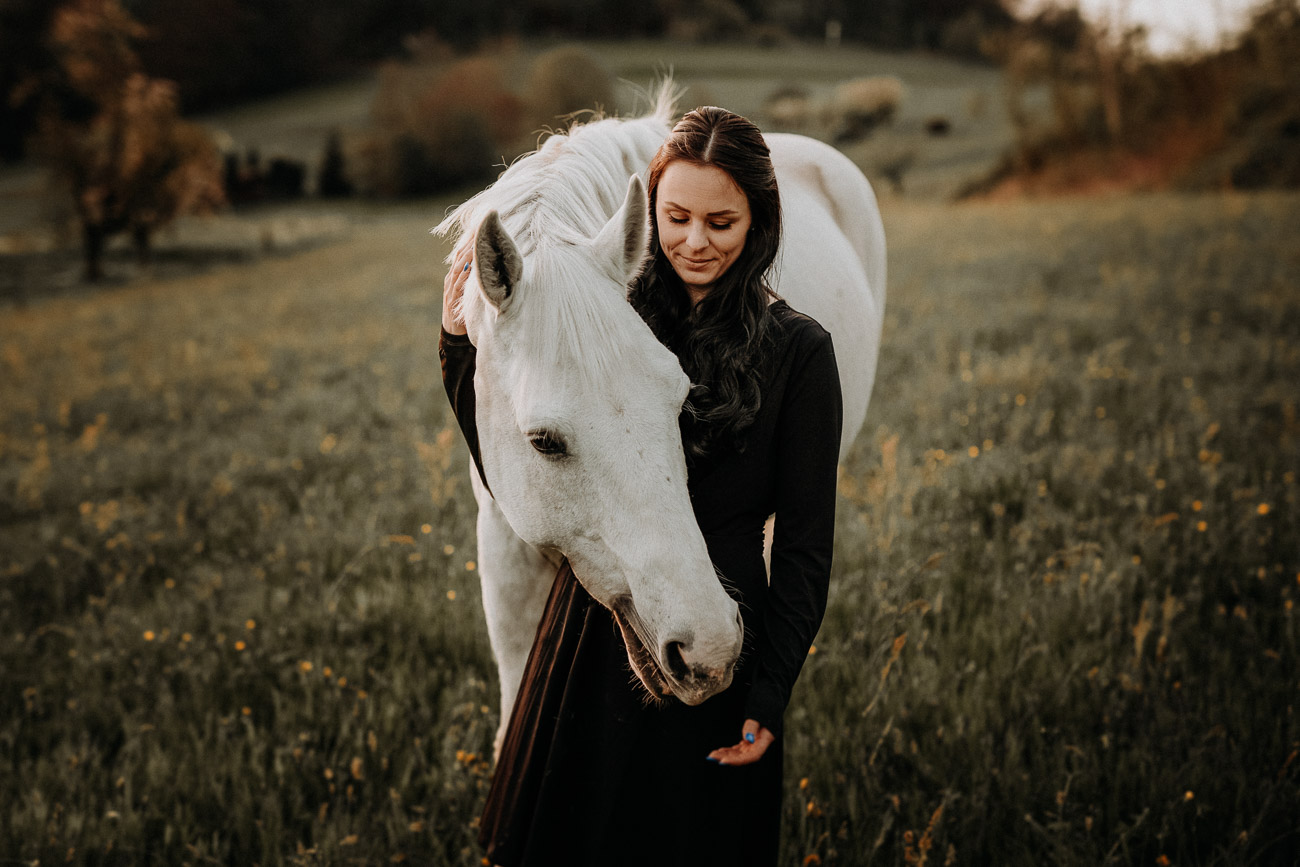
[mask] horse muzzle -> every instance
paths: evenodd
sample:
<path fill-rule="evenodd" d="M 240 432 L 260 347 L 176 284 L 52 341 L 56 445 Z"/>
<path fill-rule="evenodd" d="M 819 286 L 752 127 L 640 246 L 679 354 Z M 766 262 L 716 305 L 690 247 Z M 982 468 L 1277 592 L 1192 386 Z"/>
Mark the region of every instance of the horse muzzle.
<path fill-rule="evenodd" d="M 622 596 L 614 600 L 611 609 L 621 632 L 631 666 L 638 679 L 652 697 L 661 700 L 673 695 L 687 705 L 697 705 L 728 688 L 731 684 L 743 637 L 743 624 L 737 611 L 733 646 L 729 651 L 711 654 L 711 660 L 695 652 L 693 636 L 681 636 L 657 642 L 649 640 L 649 632 L 640 618 L 630 597 Z"/>

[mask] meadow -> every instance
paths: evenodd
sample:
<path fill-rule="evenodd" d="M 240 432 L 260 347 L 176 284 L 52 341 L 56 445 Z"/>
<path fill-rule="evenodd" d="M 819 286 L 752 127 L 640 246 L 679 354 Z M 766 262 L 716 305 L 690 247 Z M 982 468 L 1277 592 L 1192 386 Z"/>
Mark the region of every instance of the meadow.
<path fill-rule="evenodd" d="M 1300 377 L 1300 196 L 1279 193 L 950 204 L 885 200 L 892 277 L 880 371 L 867 426 L 843 470 L 831 607 L 789 710 L 783 864 L 1290 864 L 1300 847 L 1300 659 L 1294 603 L 1300 592 L 1297 387 Z M 443 245 L 427 233 L 450 201 L 355 213 L 347 237 L 305 252 L 48 298 L 0 314 L 0 864 L 481 864 L 475 834 L 497 719 L 495 675 L 479 605 L 466 453 L 447 411 L 435 353 Z"/>

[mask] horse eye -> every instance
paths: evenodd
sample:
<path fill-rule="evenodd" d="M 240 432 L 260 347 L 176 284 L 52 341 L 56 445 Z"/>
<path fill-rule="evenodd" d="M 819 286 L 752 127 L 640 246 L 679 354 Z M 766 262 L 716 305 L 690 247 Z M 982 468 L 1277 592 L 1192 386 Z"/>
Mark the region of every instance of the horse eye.
<path fill-rule="evenodd" d="M 567 447 L 563 439 L 557 434 L 548 430 L 539 430 L 529 434 L 529 442 L 537 452 L 547 457 L 562 457 L 568 455 Z"/>

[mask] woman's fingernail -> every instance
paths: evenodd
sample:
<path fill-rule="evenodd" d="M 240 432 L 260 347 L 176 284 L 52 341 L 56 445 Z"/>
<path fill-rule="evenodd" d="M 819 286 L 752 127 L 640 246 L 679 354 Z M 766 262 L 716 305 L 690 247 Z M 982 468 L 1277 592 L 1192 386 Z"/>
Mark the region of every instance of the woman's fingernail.
<path fill-rule="evenodd" d="M 744 734 L 744 738 L 748 743 L 752 744 L 756 741 L 755 735 L 753 732 Z"/>
<path fill-rule="evenodd" d="M 720 759 L 711 755 L 706 757 L 707 760 L 714 763 L 720 763 Z"/>
<path fill-rule="evenodd" d="M 465 271 L 469 271 L 470 267 L 470 264 L 466 263 L 463 268 L 462 270 Z"/>

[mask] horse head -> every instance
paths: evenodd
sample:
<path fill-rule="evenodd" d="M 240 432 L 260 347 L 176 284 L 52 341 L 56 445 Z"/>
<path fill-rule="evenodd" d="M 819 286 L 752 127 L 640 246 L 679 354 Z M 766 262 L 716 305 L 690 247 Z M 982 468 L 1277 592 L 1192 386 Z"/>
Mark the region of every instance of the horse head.
<path fill-rule="evenodd" d="M 623 204 L 593 237 L 565 230 L 563 220 L 541 228 L 525 225 L 513 236 L 498 211 L 487 212 L 472 233 L 474 262 L 461 310 L 477 354 L 475 385 L 480 450 L 488 485 L 503 515 L 520 538 L 536 547 L 564 553 L 587 592 L 615 614 L 635 673 L 650 692 L 695 705 L 729 686 L 744 633 L 737 605 L 723 588 L 711 562 L 689 499 L 678 417 L 690 383 L 672 353 L 661 344 L 626 301 L 627 287 L 643 267 L 649 242 L 648 205 L 641 179 L 632 175 Z"/>

